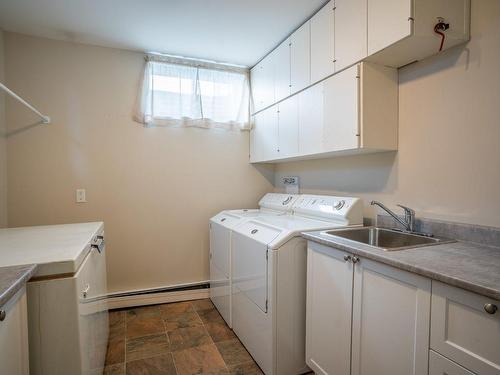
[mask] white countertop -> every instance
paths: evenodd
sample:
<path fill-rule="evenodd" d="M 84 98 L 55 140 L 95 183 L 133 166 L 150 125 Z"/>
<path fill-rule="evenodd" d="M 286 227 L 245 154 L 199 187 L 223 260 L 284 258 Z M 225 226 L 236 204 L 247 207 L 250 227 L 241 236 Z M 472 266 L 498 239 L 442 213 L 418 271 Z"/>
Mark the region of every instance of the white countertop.
<path fill-rule="evenodd" d="M 93 222 L 85 223 L 27 227 L 0 229 L 0 267 L 33 264 L 39 265 L 34 277 L 75 273 L 90 250 L 90 244 L 96 235 L 103 231 L 103 222 Z"/>

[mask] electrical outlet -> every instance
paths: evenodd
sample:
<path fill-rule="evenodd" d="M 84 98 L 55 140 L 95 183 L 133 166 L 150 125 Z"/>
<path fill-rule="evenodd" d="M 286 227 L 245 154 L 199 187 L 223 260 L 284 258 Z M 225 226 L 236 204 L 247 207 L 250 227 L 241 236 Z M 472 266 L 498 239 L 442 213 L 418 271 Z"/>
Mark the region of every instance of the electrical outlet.
<path fill-rule="evenodd" d="M 299 177 L 297 176 L 287 176 L 282 178 L 283 184 L 285 185 L 286 193 L 291 194 L 298 194 L 299 192 Z"/>
<path fill-rule="evenodd" d="M 86 190 L 84 189 L 77 189 L 76 192 L 76 202 L 79 203 L 85 203 L 87 202 L 86 197 Z"/>

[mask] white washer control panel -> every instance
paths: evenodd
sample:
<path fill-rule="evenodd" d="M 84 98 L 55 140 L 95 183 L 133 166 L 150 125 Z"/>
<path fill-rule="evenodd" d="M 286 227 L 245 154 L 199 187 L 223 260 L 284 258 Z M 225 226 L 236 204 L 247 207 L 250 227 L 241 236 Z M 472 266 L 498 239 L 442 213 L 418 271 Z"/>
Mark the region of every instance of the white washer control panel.
<path fill-rule="evenodd" d="M 311 216 L 317 216 L 332 219 L 346 220 L 350 222 L 354 220 L 354 224 L 362 224 L 363 219 L 362 216 L 362 202 L 359 198 L 327 196 L 321 195 L 300 195 L 294 205 L 293 209 L 294 213 Z"/>

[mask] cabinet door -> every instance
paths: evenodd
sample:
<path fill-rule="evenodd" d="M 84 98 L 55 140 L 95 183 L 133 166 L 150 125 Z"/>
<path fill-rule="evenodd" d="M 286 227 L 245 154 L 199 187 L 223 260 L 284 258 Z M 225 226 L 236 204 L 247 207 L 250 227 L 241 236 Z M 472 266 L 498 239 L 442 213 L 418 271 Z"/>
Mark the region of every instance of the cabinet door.
<path fill-rule="evenodd" d="M 352 346 L 352 375 L 368 375 L 373 374 L 396 375 L 406 374 L 423 375 L 428 373 L 428 366 L 431 283 L 429 279 L 362 258 L 356 265 L 354 273 Z"/>
<path fill-rule="evenodd" d="M 256 114 L 254 117 L 254 122 L 253 127 L 250 133 L 250 158 L 251 162 L 255 162 L 276 159 L 278 156 L 278 119 L 277 106 L 273 106 Z"/>
<path fill-rule="evenodd" d="M 368 0 L 368 55 L 375 53 L 412 34 L 413 22 L 413 0 Z"/>
<path fill-rule="evenodd" d="M 335 70 L 339 71 L 358 62 L 367 56 L 367 0 L 335 0 L 335 29 L 334 34 L 335 44 Z"/>
<path fill-rule="evenodd" d="M 254 107 L 254 111 L 257 112 L 273 104 L 275 100 L 274 91 L 275 91 L 274 84 L 274 56 L 269 55 L 256 65 L 251 71 L 251 83 L 252 95 Z"/>
<path fill-rule="evenodd" d="M 275 102 L 279 101 L 286 97 L 290 96 L 290 39 L 287 39 L 278 46 L 270 55 L 272 59 L 274 72 L 274 81 L 275 97 L 274 95 Z"/>
<path fill-rule="evenodd" d="M 324 128 L 323 139 L 324 151 L 335 151 L 359 148 L 359 85 L 358 64 L 331 77 L 323 82 L 324 88 Z"/>
<path fill-rule="evenodd" d="M 311 84 L 319 81 L 334 73 L 335 69 L 334 44 L 334 7 L 333 0 L 331 0 L 317 13 L 310 19 L 311 47 Z"/>
<path fill-rule="evenodd" d="M 295 93 L 310 85 L 310 22 L 308 21 L 292 34 L 290 40 L 290 49 L 291 79 L 291 93 Z"/>
<path fill-rule="evenodd" d="M 324 122 L 323 117 L 323 83 L 319 83 L 298 94 L 299 130 L 299 148 L 298 153 L 301 155 L 319 153 L 323 151 L 323 126 Z"/>
<path fill-rule="evenodd" d="M 6 316 L 4 320 L 0 322 L 0 366 L 2 374 L 28 375 L 29 371 L 28 333 L 26 291 L 23 287 L 7 302 L 1 308 L 6 312 Z"/>
<path fill-rule="evenodd" d="M 293 96 L 279 103 L 278 128 L 279 146 L 278 150 L 280 158 L 295 156 L 298 154 L 298 96 Z"/>
<path fill-rule="evenodd" d="M 431 350 L 429 354 L 429 375 L 474 375 L 473 373 L 446 358 Z"/>
<path fill-rule="evenodd" d="M 353 264 L 343 259 L 348 254 L 336 249 L 309 242 L 308 246 L 307 267 L 306 335 L 306 361 L 309 366 L 316 374 L 349 375 L 350 370 L 352 293 L 353 283 Z"/>
<path fill-rule="evenodd" d="M 438 282 L 433 282 L 431 333 L 431 348 L 454 361 L 479 374 L 500 375 L 500 310 L 493 313 L 485 311 L 488 304 L 500 307 L 500 302 L 457 288 Z"/>

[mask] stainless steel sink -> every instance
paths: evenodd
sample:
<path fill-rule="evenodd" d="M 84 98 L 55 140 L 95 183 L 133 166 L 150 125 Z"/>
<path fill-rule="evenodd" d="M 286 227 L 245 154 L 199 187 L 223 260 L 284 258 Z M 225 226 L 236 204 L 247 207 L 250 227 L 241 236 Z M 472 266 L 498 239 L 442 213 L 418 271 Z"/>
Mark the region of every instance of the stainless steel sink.
<path fill-rule="evenodd" d="M 322 232 L 326 235 L 350 241 L 364 244 L 381 249 L 385 251 L 393 251 L 420 247 L 455 242 L 454 240 L 404 232 L 389 229 L 374 227 L 361 227 L 357 228 L 334 230 Z"/>

